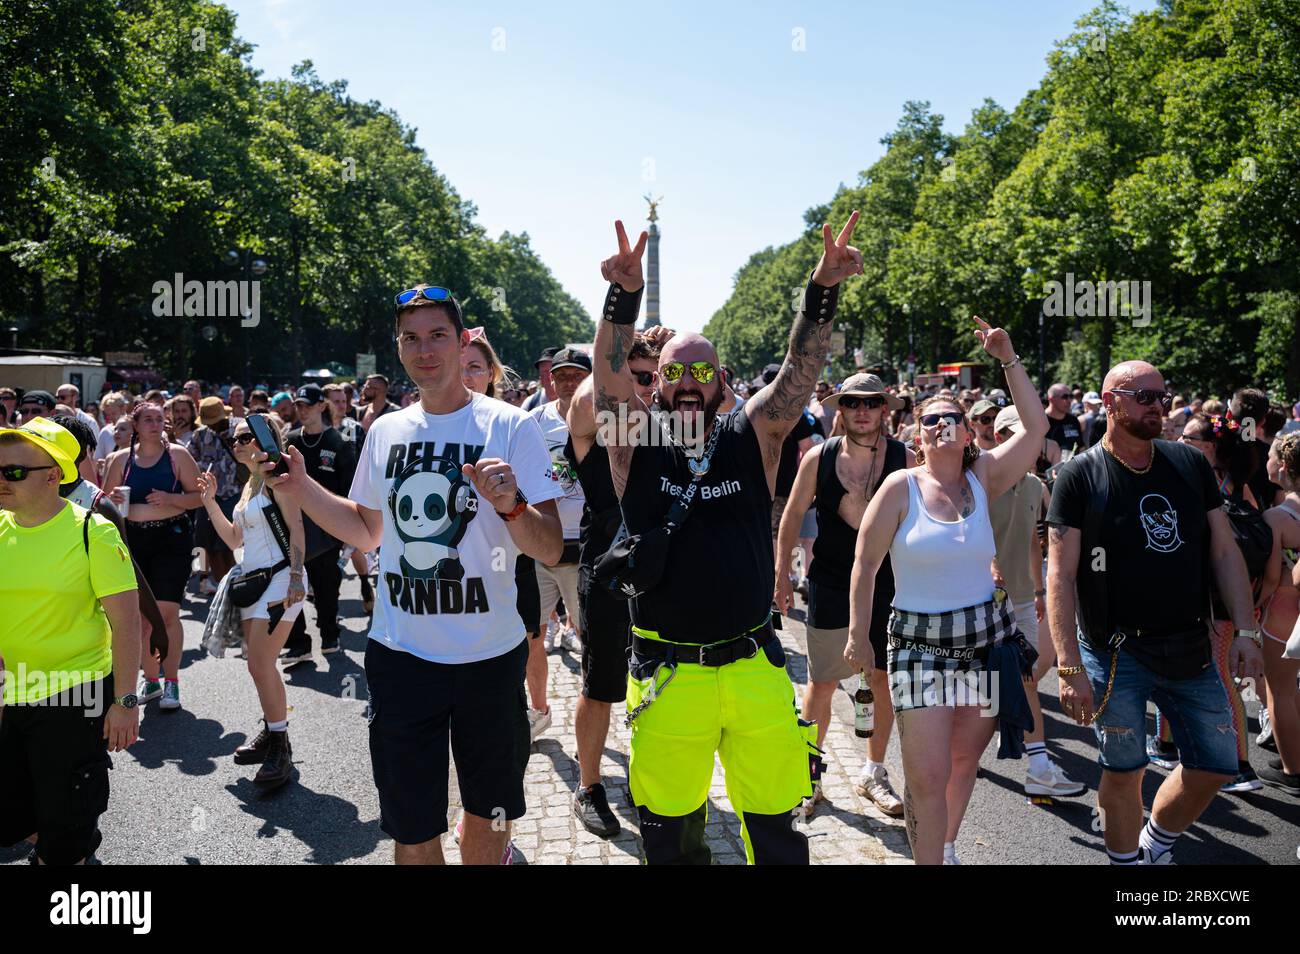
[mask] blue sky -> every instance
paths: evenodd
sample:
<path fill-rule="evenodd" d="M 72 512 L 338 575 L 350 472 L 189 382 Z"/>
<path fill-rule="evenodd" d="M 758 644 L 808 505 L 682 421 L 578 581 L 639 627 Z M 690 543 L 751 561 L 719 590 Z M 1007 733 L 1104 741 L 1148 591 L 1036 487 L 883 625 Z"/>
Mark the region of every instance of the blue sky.
<path fill-rule="evenodd" d="M 730 293 L 735 272 L 753 252 L 797 236 L 805 209 L 828 200 L 840 182 L 850 183 L 884 151 L 878 140 L 895 126 L 905 99 L 927 100 L 956 132 L 986 96 L 1010 108 L 1043 77 L 1047 52 L 1095 2 L 1078 0 L 917 0 L 913 2 L 537 3 L 304 0 L 226 0 L 239 17 L 238 33 L 256 47 L 252 63 L 268 77 L 287 76 L 292 64 L 311 58 L 322 80 L 347 79 L 355 99 L 380 101 L 418 129 L 418 142 L 462 196 L 473 200 L 489 233 L 524 232 L 567 290 L 597 315 L 605 290 L 597 264 L 614 250 L 613 219 L 623 217 L 631 232 L 645 217 L 644 193 L 661 195 L 661 314 L 668 326 L 698 331 Z M 1155 0 L 1136 0 L 1130 10 L 1151 9 Z"/>

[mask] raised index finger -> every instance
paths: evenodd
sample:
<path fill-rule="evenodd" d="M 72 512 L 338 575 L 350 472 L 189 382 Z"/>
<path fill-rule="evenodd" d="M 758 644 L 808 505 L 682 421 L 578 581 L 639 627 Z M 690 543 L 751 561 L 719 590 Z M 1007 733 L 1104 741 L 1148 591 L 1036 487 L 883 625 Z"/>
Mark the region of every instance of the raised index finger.
<path fill-rule="evenodd" d="M 976 323 L 980 330 L 987 332 L 987 331 L 991 330 L 991 326 L 977 315 L 973 315 L 972 318 Z"/>
<path fill-rule="evenodd" d="M 860 214 L 856 209 L 852 214 L 836 241 L 837 246 L 842 248 L 846 246 L 855 228 Z"/>
<path fill-rule="evenodd" d="M 630 249 L 626 232 L 621 220 L 616 220 L 615 224 L 620 254 L 628 253 Z"/>

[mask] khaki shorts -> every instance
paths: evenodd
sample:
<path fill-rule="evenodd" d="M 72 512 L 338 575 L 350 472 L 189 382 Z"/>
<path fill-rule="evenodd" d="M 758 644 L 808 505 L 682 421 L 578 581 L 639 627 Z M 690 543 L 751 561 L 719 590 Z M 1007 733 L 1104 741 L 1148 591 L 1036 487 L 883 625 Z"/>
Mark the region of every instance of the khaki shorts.
<path fill-rule="evenodd" d="M 833 682 L 837 683 L 855 674 L 842 656 L 847 642 L 849 631 L 848 627 L 833 629 L 819 629 L 808 625 L 805 629 L 807 639 L 808 677 L 810 682 L 826 683 Z"/>
<path fill-rule="evenodd" d="M 1039 622 L 1036 615 L 1035 602 L 1031 600 L 1026 603 L 1018 603 L 1014 605 L 1014 609 L 1017 627 L 1025 637 L 1030 646 L 1038 650 Z"/>

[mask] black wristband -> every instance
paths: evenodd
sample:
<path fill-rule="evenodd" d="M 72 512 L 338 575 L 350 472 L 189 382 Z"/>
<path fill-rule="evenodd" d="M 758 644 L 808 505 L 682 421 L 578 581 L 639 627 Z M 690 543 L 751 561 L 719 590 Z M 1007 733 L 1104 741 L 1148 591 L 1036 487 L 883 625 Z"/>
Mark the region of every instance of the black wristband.
<path fill-rule="evenodd" d="M 818 324 L 825 324 L 833 319 L 837 309 L 839 286 L 826 287 L 817 283 L 810 277 L 804 293 L 802 312 Z"/>
<path fill-rule="evenodd" d="M 644 287 L 634 292 L 628 292 L 616 283 L 611 283 L 609 287 L 602 312 L 603 319 L 619 325 L 635 325 L 639 313 L 642 294 Z"/>

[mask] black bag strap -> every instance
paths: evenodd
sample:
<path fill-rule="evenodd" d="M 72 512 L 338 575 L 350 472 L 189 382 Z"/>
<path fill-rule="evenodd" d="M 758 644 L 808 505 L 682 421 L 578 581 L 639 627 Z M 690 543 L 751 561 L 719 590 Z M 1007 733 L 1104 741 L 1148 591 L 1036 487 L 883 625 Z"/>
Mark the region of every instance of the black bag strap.
<path fill-rule="evenodd" d="M 664 528 L 670 534 L 676 529 L 680 528 L 688 516 L 698 495 L 698 486 L 708 471 L 708 467 L 694 473 L 684 492 L 674 501 L 665 518 Z M 702 460 L 711 461 L 716 449 L 723 421 L 719 420 L 715 424 L 705 448 L 701 456 Z"/>
<path fill-rule="evenodd" d="M 84 515 L 82 520 L 83 542 L 83 547 L 88 558 L 89 556 L 89 541 L 88 536 L 92 513 L 92 510 L 87 510 Z M 92 500 L 92 509 L 94 504 Z"/>
<path fill-rule="evenodd" d="M 288 529 L 271 489 L 267 488 L 266 492 L 270 503 L 263 510 L 263 514 L 282 553 L 283 557 L 272 569 L 272 575 L 290 564 L 290 538 Z"/>
<path fill-rule="evenodd" d="M 1101 538 L 1102 521 L 1110 487 L 1108 463 L 1103 447 L 1099 444 L 1075 456 L 1087 469 L 1092 492 L 1090 504 L 1084 516 L 1084 524 L 1080 550 L 1080 560 L 1091 560 L 1090 546 L 1098 546 Z M 1090 599 L 1080 600 L 1076 593 L 1077 604 L 1076 611 L 1085 635 L 1097 650 L 1104 647 L 1111 634 L 1110 611 L 1106 571 L 1091 573 L 1094 591 Z"/>

